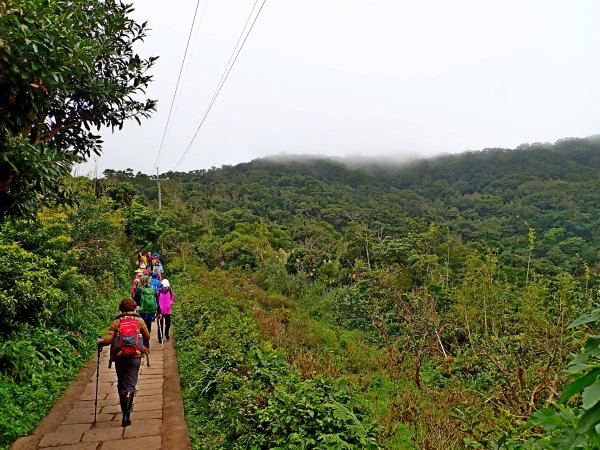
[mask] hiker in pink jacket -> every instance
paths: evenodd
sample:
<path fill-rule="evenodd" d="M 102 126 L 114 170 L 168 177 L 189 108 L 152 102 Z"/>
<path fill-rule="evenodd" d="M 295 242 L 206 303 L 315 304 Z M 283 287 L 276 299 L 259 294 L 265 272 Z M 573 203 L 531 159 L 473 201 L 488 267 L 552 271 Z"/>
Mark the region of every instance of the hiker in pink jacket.
<path fill-rule="evenodd" d="M 162 287 L 157 292 L 158 302 L 162 316 L 160 326 L 164 333 L 164 337 L 167 341 L 170 340 L 171 315 L 172 311 L 171 309 L 174 299 L 174 294 L 167 279 L 162 279 Z M 162 342 L 163 336 L 159 336 L 159 342 Z"/>

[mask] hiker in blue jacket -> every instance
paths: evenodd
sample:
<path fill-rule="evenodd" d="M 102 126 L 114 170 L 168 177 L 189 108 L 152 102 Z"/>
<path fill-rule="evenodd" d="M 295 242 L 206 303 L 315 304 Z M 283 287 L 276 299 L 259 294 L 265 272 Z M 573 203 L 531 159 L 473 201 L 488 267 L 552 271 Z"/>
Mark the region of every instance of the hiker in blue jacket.
<path fill-rule="evenodd" d="M 161 282 L 158 278 L 158 273 L 153 271 L 151 280 L 150 285 L 151 286 L 157 291 L 162 287 L 162 283 Z"/>

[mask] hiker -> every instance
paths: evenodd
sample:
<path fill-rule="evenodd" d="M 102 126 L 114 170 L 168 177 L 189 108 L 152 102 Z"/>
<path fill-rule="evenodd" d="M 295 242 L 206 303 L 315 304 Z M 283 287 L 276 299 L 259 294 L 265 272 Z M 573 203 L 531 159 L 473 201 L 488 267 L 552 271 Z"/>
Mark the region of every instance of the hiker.
<path fill-rule="evenodd" d="M 133 298 L 139 308 L 138 312 L 140 317 L 142 318 L 149 332 L 151 332 L 152 322 L 155 318 L 160 319 L 160 310 L 157 301 L 155 288 L 149 285 L 148 278 L 144 276 L 140 280 L 138 287 L 135 292 Z M 144 345 L 149 351 L 150 345 L 149 339 L 144 338 Z"/>
<path fill-rule="evenodd" d="M 158 253 L 154 253 L 153 256 L 153 273 L 157 273 L 158 280 L 160 281 L 162 280 L 163 272 L 163 267 L 161 262 L 158 256 Z"/>
<path fill-rule="evenodd" d="M 139 282 L 139 281 L 143 276 L 143 270 L 138 268 L 135 272 L 134 280 L 132 281 L 131 294 L 132 299 L 134 294 L 138 286 Z"/>
<path fill-rule="evenodd" d="M 171 307 L 174 301 L 174 294 L 169 282 L 167 279 L 162 279 L 162 287 L 158 291 L 158 302 L 161 313 L 161 318 L 159 324 L 159 330 L 162 329 L 164 334 L 164 338 L 168 341 L 170 340 L 171 314 L 172 314 Z M 159 333 L 159 342 L 162 342 L 161 337 Z"/>
<path fill-rule="evenodd" d="M 150 333 L 144 322 L 135 311 L 137 307 L 136 302 L 131 298 L 122 300 L 119 306 L 120 313 L 111 324 L 107 334 L 104 338 L 97 341 L 98 347 L 111 345 L 111 360 L 115 362 L 115 369 L 118 381 L 117 387 L 122 414 L 122 428 L 131 425 L 130 415 L 133 404 L 141 361 L 145 350 L 141 341 L 150 339 Z"/>
<path fill-rule="evenodd" d="M 157 279 L 160 281 L 162 281 L 162 265 L 160 265 L 154 268 L 154 272 L 157 276 Z"/>
<path fill-rule="evenodd" d="M 161 263 L 157 252 L 154 252 L 152 256 L 152 265 L 153 269 L 156 269 L 159 265 L 160 267 Z"/>
<path fill-rule="evenodd" d="M 146 264 L 148 269 L 150 273 L 152 272 L 153 268 L 153 264 L 152 255 L 150 251 L 149 251 L 145 254 Z"/>
<path fill-rule="evenodd" d="M 153 272 L 151 276 L 151 278 L 150 285 L 157 291 L 159 290 L 161 286 L 161 282 L 158 278 L 158 272 Z"/>

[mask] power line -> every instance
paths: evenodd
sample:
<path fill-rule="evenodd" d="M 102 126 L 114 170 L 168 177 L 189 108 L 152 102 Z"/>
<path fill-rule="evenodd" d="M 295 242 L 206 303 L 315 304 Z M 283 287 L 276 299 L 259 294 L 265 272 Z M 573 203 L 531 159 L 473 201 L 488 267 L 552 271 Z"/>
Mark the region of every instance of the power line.
<path fill-rule="evenodd" d="M 266 1 L 264 0 L 250 28 L 243 41 L 241 46 L 239 46 L 241 40 L 244 35 L 257 4 L 259 0 L 256 0 L 250 12 L 226 66 L 217 86 L 216 90 L 211 99 L 203 117 L 198 127 L 186 149 L 174 169 L 175 171 L 183 161 L 188 152 L 213 105 L 233 66 L 244 44 Z"/>
<path fill-rule="evenodd" d="M 183 70 L 186 59 L 191 38 L 200 2 L 200 0 L 197 0 L 193 18 L 191 26 L 189 31 L 186 45 L 177 80 L 175 89 L 171 103 L 167 120 L 160 144 L 159 149 L 154 165 L 156 167 L 158 163 L 160 155 L 162 151 L 172 114 L 175 101 L 178 91 Z M 203 11 L 204 13 L 205 7 Z"/>
<path fill-rule="evenodd" d="M 186 60 L 191 61 L 194 57 L 195 51 L 197 50 L 197 46 L 203 21 L 204 21 L 206 11 L 209 0 L 205 0 L 198 24 L 196 28 L 195 35 L 191 45 L 190 51 Z M 182 85 L 185 85 L 192 64 L 188 63 L 185 67 L 183 72 L 182 81 Z M 175 120 L 181 100 L 182 95 L 180 93 L 175 100 L 175 105 L 173 111 L 173 120 Z M 167 133 L 166 141 L 168 142 L 171 133 L 173 129 L 173 126 L 171 126 Z"/>
<path fill-rule="evenodd" d="M 263 1 L 248 30 L 236 53 L 236 49 L 242 37 L 254 10 L 259 0 L 256 0 L 236 45 L 228 64 L 225 69 L 217 88 L 202 118 L 200 123 L 195 132 L 190 142 L 173 170 L 175 171 L 180 165 L 188 154 L 195 139 L 206 119 L 230 73 L 236 61 L 260 14 L 267 0 L 263 0 Z"/>

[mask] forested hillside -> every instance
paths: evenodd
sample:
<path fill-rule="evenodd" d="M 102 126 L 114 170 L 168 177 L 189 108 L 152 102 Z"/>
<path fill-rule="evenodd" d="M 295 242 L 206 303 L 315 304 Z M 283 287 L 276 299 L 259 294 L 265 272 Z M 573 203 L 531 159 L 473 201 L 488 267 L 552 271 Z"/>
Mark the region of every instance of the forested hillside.
<path fill-rule="evenodd" d="M 391 448 L 458 448 L 462 447 L 569 448 L 565 443 L 596 447 L 599 437 L 594 427 L 600 413 L 597 394 L 596 341 L 589 337 L 598 311 L 573 322 L 579 315 L 592 311 L 598 299 L 599 202 L 600 142 L 592 138 L 562 140 L 554 144 L 523 145 L 516 149 L 491 149 L 399 165 L 374 161 L 334 161 L 321 158 L 280 158 L 187 173 L 167 173 L 163 188 L 163 209 L 156 222 L 151 211 L 156 208 L 157 184 L 152 177 L 130 171 L 106 171 L 98 193 L 129 206 L 127 233 L 139 243 L 160 241 L 182 275 L 198 264 L 225 276 L 215 289 L 253 319 L 261 345 L 272 345 L 307 380 L 342 380 L 350 387 L 353 397 L 379 424 L 378 445 Z M 211 370 L 183 375 L 184 393 L 199 402 L 198 387 L 211 399 L 211 386 L 240 387 L 230 378 L 240 376 L 236 364 L 225 361 Z M 223 437 L 222 443 L 239 441 L 221 411 L 216 417 L 210 408 L 192 408 L 199 423 L 208 420 Z M 264 418 L 273 399 L 250 395 L 237 400 Z M 295 432 L 326 447 L 318 429 L 306 430 L 304 421 Z M 555 404 L 570 376 L 576 378 L 563 396 L 560 416 Z M 587 342 L 586 350 L 565 373 L 571 357 Z M 260 302 L 263 290 L 285 300 Z M 282 444 L 271 429 L 273 440 L 245 441 Z M 545 434 L 533 425 L 546 425 L 551 432 Z M 196 443 L 213 439 L 199 433 Z M 232 287 L 248 286 L 240 293 Z M 206 327 L 206 321 L 191 326 Z"/>
<path fill-rule="evenodd" d="M 365 160 L 362 169 L 350 169 L 344 162 L 317 158 L 274 160 L 265 159 L 214 170 L 165 174 L 169 178 L 167 203 L 176 206 L 183 205 L 192 212 L 209 211 L 225 214 L 215 220 L 224 230 L 237 223 L 266 222 L 285 226 L 296 243 L 301 243 L 304 238 L 337 240 L 336 232 L 341 232 L 350 224 L 359 225 L 379 240 L 426 230 L 433 223 L 445 233 L 462 242 L 481 243 L 497 254 L 501 262 L 521 272 L 526 268 L 529 253 L 528 232 L 534 230 L 536 239 L 532 249 L 532 267 L 543 273 L 556 273 L 562 270 L 582 274 L 585 266 L 595 264 L 600 245 L 600 200 L 597 194 L 600 181 L 600 139 L 564 139 L 553 145 L 524 145 L 515 150 L 492 149 L 415 162 L 408 165 L 378 164 L 373 160 Z M 151 201 L 156 201 L 156 184 L 149 176 L 126 171 L 108 171 L 108 182 L 129 181 Z M 304 236 L 309 224 L 322 231 Z M 319 250 L 332 251 L 332 247 L 324 244 Z"/>
<path fill-rule="evenodd" d="M 385 448 L 394 449 L 505 448 L 598 448 L 600 415 L 600 339 L 596 337 L 600 289 L 597 258 L 600 242 L 597 230 L 600 144 L 593 139 L 570 139 L 551 145 L 522 146 L 514 150 L 487 150 L 400 165 L 370 161 L 334 161 L 321 158 L 277 158 L 192 173 L 168 173 L 162 184 L 162 210 L 157 207 L 157 182 L 149 175 L 107 170 L 103 180 L 63 179 L 79 200 L 77 205 L 42 208 L 34 220 L 5 220 L 0 227 L 1 307 L 0 384 L 0 446 L 7 447 L 17 436 L 29 433 L 89 356 L 96 335 L 107 325 L 114 304 L 129 288 L 135 255 L 141 250 L 159 250 L 175 292 L 174 329 L 187 420 L 194 448 Z"/>

